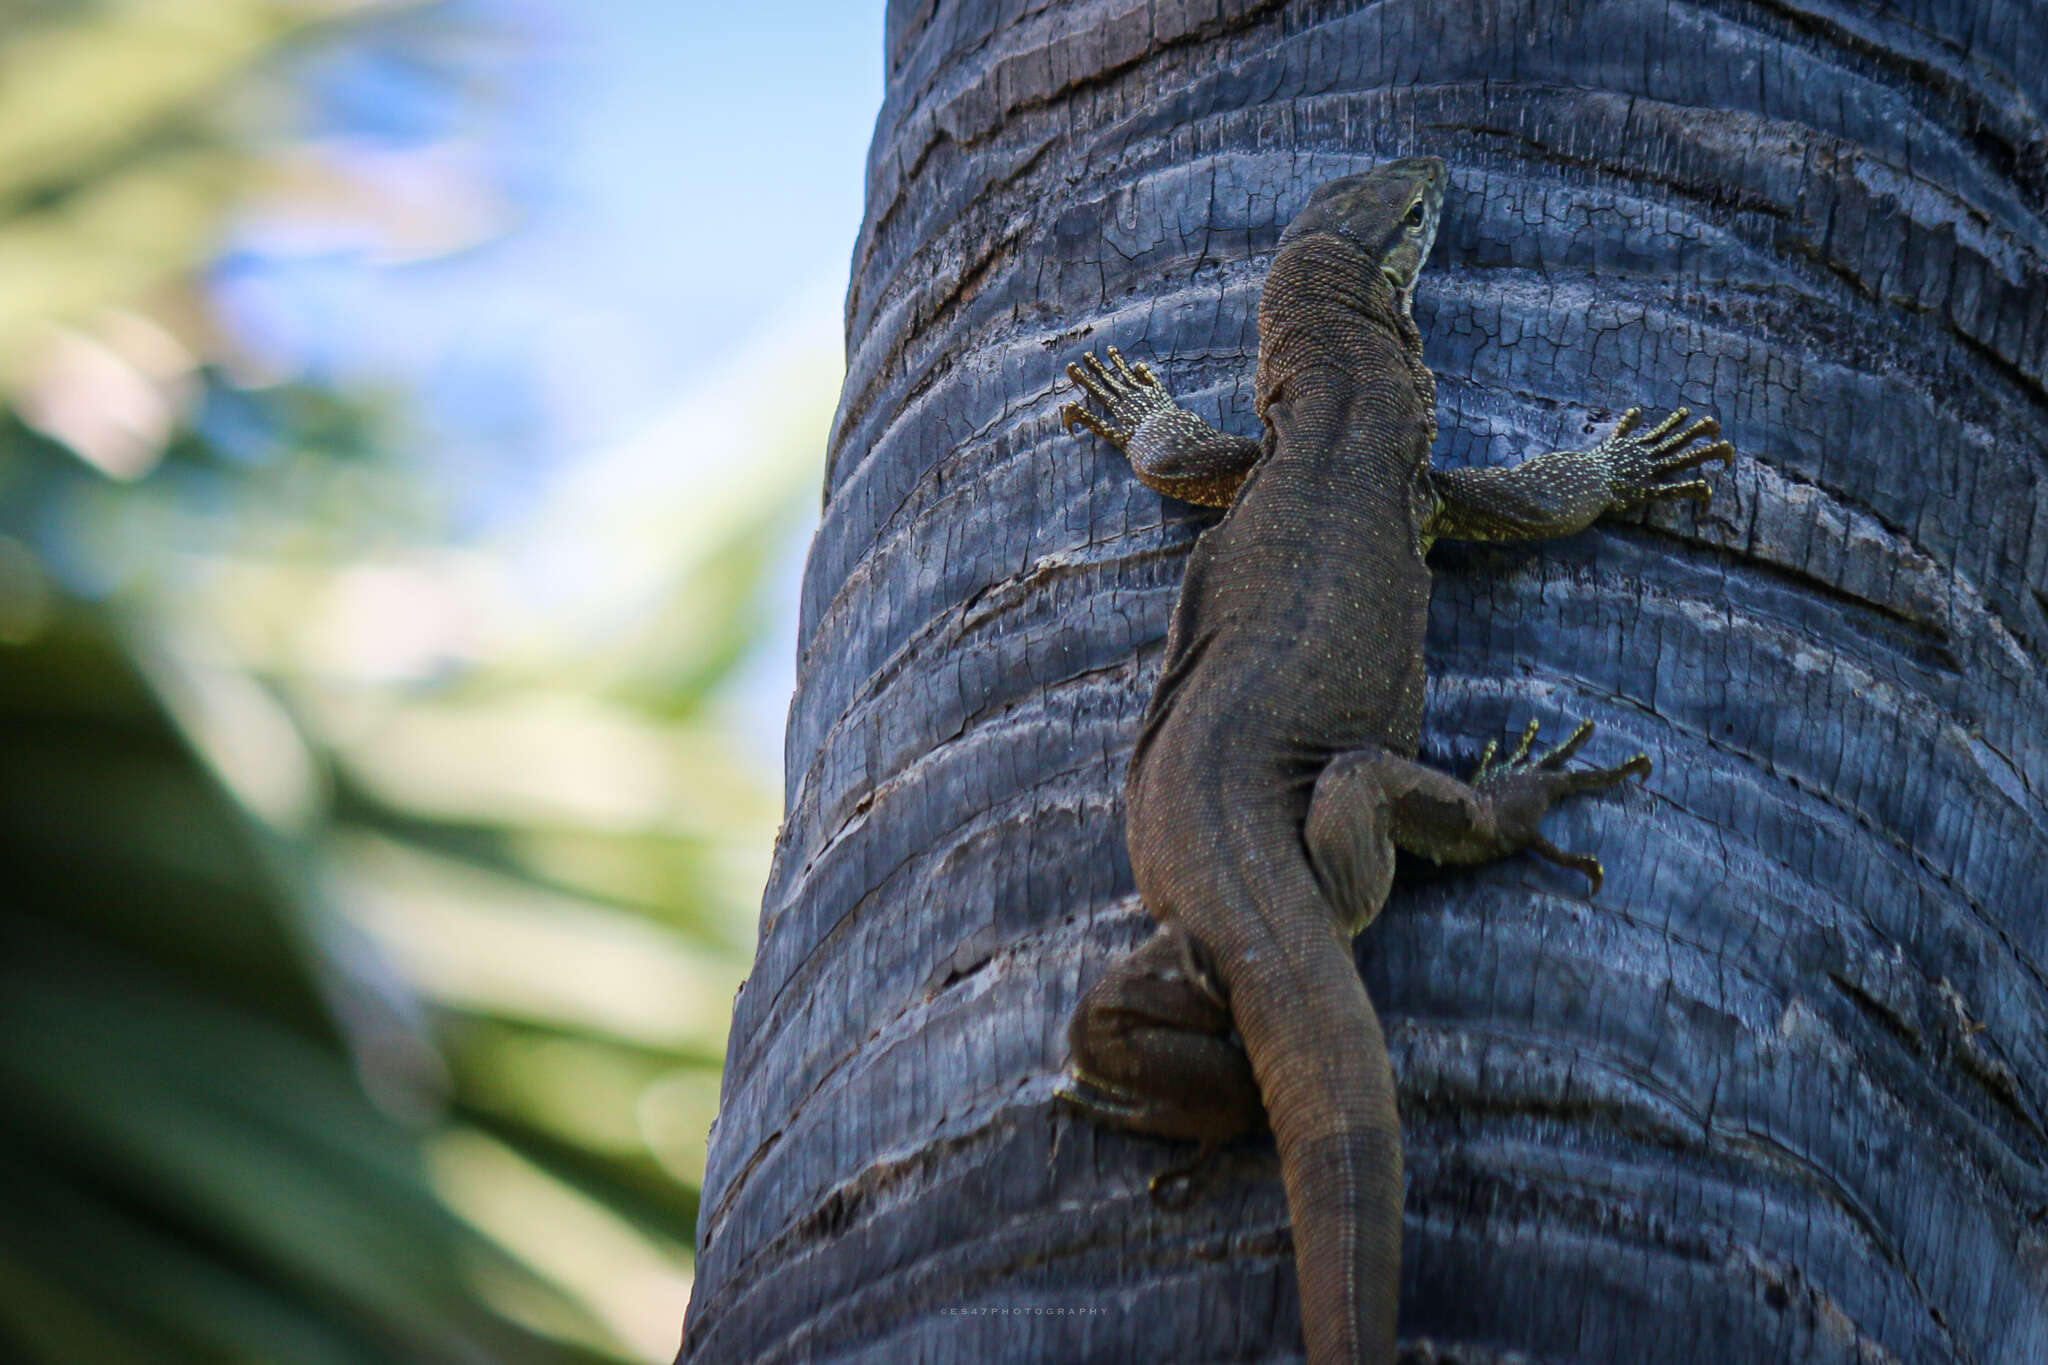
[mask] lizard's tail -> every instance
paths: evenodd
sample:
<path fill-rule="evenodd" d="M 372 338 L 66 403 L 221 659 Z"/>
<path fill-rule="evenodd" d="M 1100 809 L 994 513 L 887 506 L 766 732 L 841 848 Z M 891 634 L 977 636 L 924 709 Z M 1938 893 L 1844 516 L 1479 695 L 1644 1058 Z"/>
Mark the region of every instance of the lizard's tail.
<path fill-rule="evenodd" d="M 1277 1142 L 1293 1232 L 1309 1365 L 1391 1365 L 1395 1359 L 1404 1187 L 1399 1121 L 1391 1065 L 1379 1022 L 1358 974 L 1347 942 L 1305 862 L 1279 876 L 1284 884 L 1256 897 L 1263 940 L 1226 975 L 1232 1013 L 1254 1069 Z"/>

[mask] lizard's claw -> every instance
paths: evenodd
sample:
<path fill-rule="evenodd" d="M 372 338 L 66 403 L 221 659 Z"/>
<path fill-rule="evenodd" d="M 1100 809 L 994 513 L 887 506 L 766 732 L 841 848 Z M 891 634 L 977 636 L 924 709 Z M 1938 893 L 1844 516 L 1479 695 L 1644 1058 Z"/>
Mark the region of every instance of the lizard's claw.
<path fill-rule="evenodd" d="M 1070 403 L 1061 408 L 1061 418 L 1069 432 L 1081 425 L 1124 451 L 1138 426 L 1148 417 L 1176 409 L 1171 396 L 1146 364 L 1128 365 L 1116 346 L 1106 348 L 1110 363 L 1106 365 L 1091 352 L 1084 353 L 1085 366 L 1070 363 L 1065 369 L 1070 379 L 1107 414 L 1107 421 L 1080 403 Z"/>
<path fill-rule="evenodd" d="M 1680 407 L 1647 431 L 1636 433 L 1643 409 L 1631 408 L 1625 412 L 1613 431 L 1590 452 L 1607 464 L 1611 496 L 1616 510 L 1662 499 L 1693 499 L 1705 506 L 1711 502 L 1712 488 L 1705 480 L 1696 478 L 1670 482 L 1669 477 L 1719 458 L 1725 467 L 1732 465 L 1735 453 L 1731 442 L 1711 439 L 1721 431 L 1717 419 L 1708 417 L 1683 427 L 1690 410 Z"/>

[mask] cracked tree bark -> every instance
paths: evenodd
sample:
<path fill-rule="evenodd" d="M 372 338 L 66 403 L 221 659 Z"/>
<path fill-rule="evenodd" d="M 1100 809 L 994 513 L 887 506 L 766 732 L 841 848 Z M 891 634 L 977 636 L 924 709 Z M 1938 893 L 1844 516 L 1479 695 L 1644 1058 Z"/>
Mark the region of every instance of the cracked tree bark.
<path fill-rule="evenodd" d="M 1317 182 L 1400 154 L 1444 155 L 1453 187 L 1416 309 L 1442 389 L 1442 463 L 1502 463 L 1585 438 L 1624 406 L 1686 403 L 1719 416 L 1742 456 L 1708 513 L 1670 506 L 1550 546 L 1437 550 L 1426 758 L 1450 767 L 1527 718 L 1597 717 L 1596 760 L 1645 748 L 1658 766 L 1645 792 L 1554 814 L 1557 840 L 1604 856 L 1606 891 L 1528 858 L 1461 875 L 1407 875 L 1358 952 L 1400 1079 L 1409 1165 L 1402 1337 L 1413 1360 L 2025 1362 L 2048 1360 L 2048 107 L 2048 7 L 2039 0 L 1753 0 L 1274 4 L 1237 0 L 891 0 L 884 104 L 847 305 L 850 363 L 803 600 L 801 678 L 789 725 L 788 803 L 752 978 L 738 1001 L 684 1355 L 689 1361 L 1269 1361 L 1300 1353 L 1290 1240 L 1270 1147 L 1247 1145 L 1208 1194 L 1180 1213 L 1154 1209 L 1144 1183 L 1184 1151 L 1055 1117 L 1047 1105 L 1079 990 L 1147 931 L 1122 849 L 1120 781 L 1199 512 L 1145 491 L 1106 445 L 1060 431 L 1064 363 L 1113 341 L 1211 420 L 1250 433 L 1256 293 L 1279 231 Z"/>

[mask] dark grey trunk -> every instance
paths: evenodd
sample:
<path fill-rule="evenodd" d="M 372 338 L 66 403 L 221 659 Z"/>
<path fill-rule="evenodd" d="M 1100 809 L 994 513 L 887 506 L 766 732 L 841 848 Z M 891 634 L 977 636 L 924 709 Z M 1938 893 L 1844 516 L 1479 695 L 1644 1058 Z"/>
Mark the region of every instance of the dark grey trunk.
<path fill-rule="evenodd" d="M 1199 512 L 1144 490 L 1110 448 L 1060 431 L 1064 363 L 1112 341 L 1223 425 L 1250 433 L 1256 297 L 1279 230 L 1317 182 L 1401 154 L 1444 155 L 1454 184 L 1417 310 L 1442 387 L 1443 463 L 1501 463 L 1587 438 L 1624 406 L 1684 403 L 1718 414 L 1743 456 L 1706 515 L 1673 506 L 1547 547 L 1438 550 L 1426 757 L 1455 766 L 1526 718 L 1599 720 L 1589 761 L 1649 750 L 1658 767 L 1645 792 L 1558 812 L 1549 832 L 1606 860 L 1604 893 L 1532 858 L 1442 877 L 1411 869 L 1358 953 L 1400 1076 L 1409 1163 L 1402 1330 L 1416 1360 L 1662 1361 L 2048 1361 L 2048 194 L 2048 9 L 2039 0 L 1512 3 L 892 2 L 887 86 L 847 309 L 851 359 L 804 597 L 802 674 L 789 729 L 789 803 L 753 977 L 738 1002 L 685 1351 L 692 1361 L 1267 1361 L 1300 1352 L 1290 1239 L 1270 1148 L 1248 1143 L 1184 1212 L 1154 1209 L 1145 1182 L 1186 1151 L 1055 1117 L 1048 1106 L 1079 990 L 1147 931 L 1122 848 L 1120 781 Z"/>

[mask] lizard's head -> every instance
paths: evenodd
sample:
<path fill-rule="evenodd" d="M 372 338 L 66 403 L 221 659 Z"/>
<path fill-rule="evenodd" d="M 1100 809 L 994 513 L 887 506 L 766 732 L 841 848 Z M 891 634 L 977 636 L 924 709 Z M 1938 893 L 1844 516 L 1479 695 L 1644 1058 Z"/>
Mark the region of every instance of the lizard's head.
<path fill-rule="evenodd" d="M 1375 259 L 1404 311 L 1411 309 L 1414 282 L 1429 254 L 1437 232 L 1448 177 L 1445 163 L 1438 157 L 1410 157 L 1386 163 L 1360 174 L 1338 178 L 1321 185 L 1282 235 L 1281 242 L 1312 233 L 1329 233 L 1346 239 Z"/>

